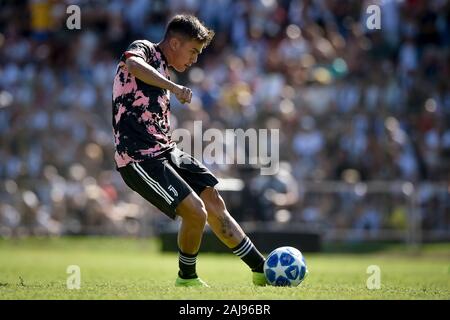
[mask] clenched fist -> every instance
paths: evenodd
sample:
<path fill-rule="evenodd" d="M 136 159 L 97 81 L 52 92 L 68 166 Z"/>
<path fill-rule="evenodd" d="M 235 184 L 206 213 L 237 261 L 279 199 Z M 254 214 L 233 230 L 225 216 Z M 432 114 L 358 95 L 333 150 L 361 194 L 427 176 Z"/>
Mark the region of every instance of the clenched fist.
<path fill-rule="evenodd" d="M 174 93 L 176 97 L 182 104 L 186 103 L 190 103 L 192 98 L 192 90 L 186 87 L 179 85 L 175 85 L 172 91 L 173 95 Z"/>

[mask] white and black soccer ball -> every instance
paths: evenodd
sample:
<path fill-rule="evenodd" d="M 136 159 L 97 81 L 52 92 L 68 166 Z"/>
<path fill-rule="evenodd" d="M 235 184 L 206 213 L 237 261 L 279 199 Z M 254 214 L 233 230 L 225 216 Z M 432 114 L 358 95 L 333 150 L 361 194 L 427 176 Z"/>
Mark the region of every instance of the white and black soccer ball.
<path fill-rule="evenodd" d="M 280 247 L 274 250 L 268 255 L 264 265 L 264 271 L 268 284 L 275 286 L 290 286 L 294 287 L 299 285 L 304 280 L 308 274 L 307 266 L 304 258 L 301 252 L 294 247 L 284 246 L 285 247 Z"/>

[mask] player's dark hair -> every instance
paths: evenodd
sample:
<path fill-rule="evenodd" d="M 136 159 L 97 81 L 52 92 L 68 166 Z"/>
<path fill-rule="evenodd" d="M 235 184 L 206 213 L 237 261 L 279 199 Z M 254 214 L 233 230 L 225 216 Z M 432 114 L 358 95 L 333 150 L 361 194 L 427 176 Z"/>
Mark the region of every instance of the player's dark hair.
<path fill-rule="evenodd" d="M 206 27 L 194 16 L 186 14 L 181 14 L 173 17 L 169 22 L 167 26 L 165 35 L 164 40 L 177 34 L 190 39 L 191 40 L 196 40 L 202 43 L 206 46 L 210 43 L 215 34 L 213 30 L 211 30 Z"/>

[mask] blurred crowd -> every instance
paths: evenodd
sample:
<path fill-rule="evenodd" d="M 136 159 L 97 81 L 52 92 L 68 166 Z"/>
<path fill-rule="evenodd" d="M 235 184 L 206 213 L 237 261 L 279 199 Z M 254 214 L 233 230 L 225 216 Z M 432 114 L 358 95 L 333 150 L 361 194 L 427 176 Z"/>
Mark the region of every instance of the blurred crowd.
<path fill-rule="evenodd" d="M 427 191 L 419 200 L 424 228 L 450 231 L 450 200 L 448 194 L 450 179 L 450 2 L 445 0 L 236 0 L 88 0 L 70 1 L 31 0 L 27 1 L 0 1 L 0 223 L 0 236 L 35 234 L 129 234 L 150 233 L 168 221 L 160 213 L 127 189 L 114 168 L 111 105 L 112 81 L 119 56 L 133 40 L 142 39 L 159 42 L 169 17 L 181 12 L 193 13 L 216 33 L 215 39 L 199 58 L 199 62 L 184 74 L 173 73 L 173 80 L 193 88 L 193 101 L 188 107 L 172 100 L 172 127 L 192 129 L 193 121 L 201 120 L 204 128 L 280 129 L 280 171 L 276 176 L 262 176 L 243 166 L 214 164 L 209 166 L 219 178 L 243 179 L 242 202 L 230 204 L 239 220 L 290 221 L 317 223 L 328 228 L 378 229 L 404 227 L 410 200 L 392 198 L 382 209 L 378 204 L 383 198 L 371 197 L 357 201 L 344 195 L 310 196 L 305 187 L 311 182 L 338 181 L 354 184 L 376 181 L 408 181 L 413 187 L 425 181 L 444 185 L 444 192 Z M 66 22 L 71 13 L 65 10 L 74 3 L 81 8 L 81 29 L 68 30 Z M 368 29 L 366 7 L 374 3 L 380 7 L 380 29 Z M 425 219 L 435 209 L 436 217 Z"/>

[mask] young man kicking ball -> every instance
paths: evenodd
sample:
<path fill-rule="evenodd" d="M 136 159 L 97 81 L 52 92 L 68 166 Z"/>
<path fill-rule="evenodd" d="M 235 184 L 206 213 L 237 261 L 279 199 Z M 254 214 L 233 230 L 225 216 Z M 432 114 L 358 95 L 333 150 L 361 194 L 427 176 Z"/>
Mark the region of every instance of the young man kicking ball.
<path fill-rule="evenodd" d="M 180 215 L 182 222 L 178 234 L 179 258 L 179 271 L 175 286 L 208 286 L 196 274 L 196 260 L 206 222 L 218 238 L 249 266 L 253 273 L 253 284 L 261 286 L 266 284 L 263 268 L 265 259 L 227 210 L 224 201 L 214 186 L 219 182 L 207 168 L 194 158 L 177 148 L 176 143 L 171 140 L 169 119 L 170 115 L 170 91 L 182 103 L 190 103 L 193 91 L 170 80 L 168 66 L 172 67 L 179 72 L 183 72 L 196 62 L 198 56 L 213 38 L 214 32 L 206 28 L 196 17 L 189 15 L 176 15 L 168 24 L 163 40 L 157 44 L 144 40 L 134 41 L 122 55 L 118 64 L 113 86 L 113 128 L 116 148 L 115 157 L 116 166 L 126 184 L 172 219 Z"/>

